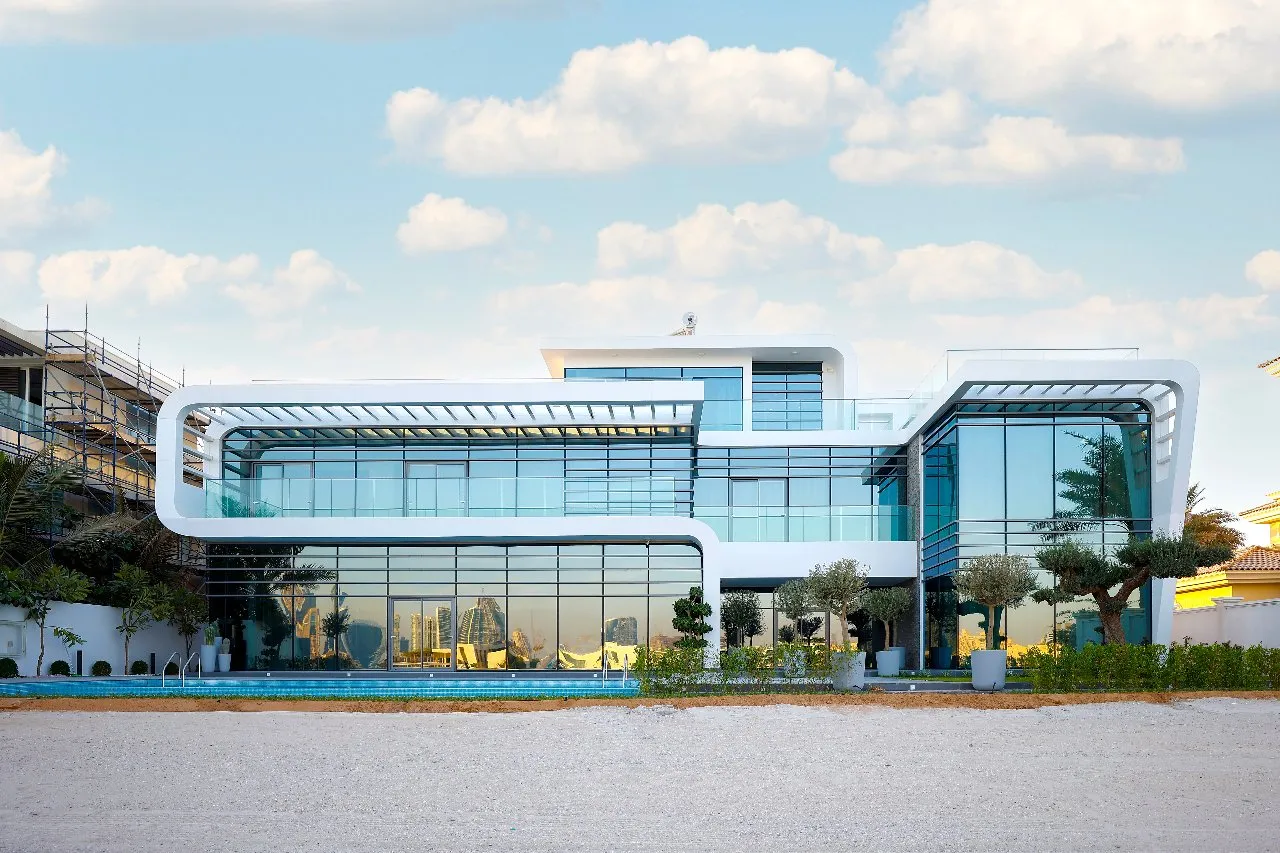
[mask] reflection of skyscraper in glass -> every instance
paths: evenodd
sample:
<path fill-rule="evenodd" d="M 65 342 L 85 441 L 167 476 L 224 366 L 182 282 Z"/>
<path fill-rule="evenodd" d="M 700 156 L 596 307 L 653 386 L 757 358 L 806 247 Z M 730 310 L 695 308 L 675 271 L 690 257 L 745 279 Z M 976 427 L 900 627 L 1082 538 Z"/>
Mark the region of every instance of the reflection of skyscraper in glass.
<path fill-rule="evenodd" d="M 437 643 L 433 648 L 452 648 L 452 615 L 451 608 L 446 605 L 440 605 L 436 607 L 434 620 L 437 627 L 439 639 Z"/>
<path fill-rule="evenodd" d="M 620 645 L 633 646 L 638 644 L 638 622 L 636 617 L 618 617 L 605 621 L 605 640 Z"/>
<path fill-rule="evenodd" d="M 491 650 L 505 648 L 506 631 L 505 616 L 495 599 L 491 597 L 479 597 L 476 606 L 467 609 L 462 615 L 459 622 L 459 642 L 473 644 L 477 650 Z"/>
<path fill-rule="evenodd" d="M 423 638 L 424 648 L 429 650 L 443 648 L 441 641 L 442 640 L 438 618 L 434 616 L 430 616 L 425 619 L 423 634 Z"/>
<path fill-rule="evenodd" d="M 410 641 L 409 651 L 414 652 L 421 650 L 423 647 L 423 616 L 419 613 L 415 613 L 411 614 Z"/>

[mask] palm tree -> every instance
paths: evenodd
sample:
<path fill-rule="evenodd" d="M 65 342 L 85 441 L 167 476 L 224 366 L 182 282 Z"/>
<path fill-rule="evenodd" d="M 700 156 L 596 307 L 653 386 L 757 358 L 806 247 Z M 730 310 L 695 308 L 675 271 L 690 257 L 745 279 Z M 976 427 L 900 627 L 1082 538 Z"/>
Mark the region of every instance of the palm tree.
<path fill-rule="evenodd" d="M 1188 489 L 1184 519 L 1184 533 L 1200 546 L 1224 546 L 1234 551 L 1244 546 L 1245 538 L 1241 532 L 1230 525 L 1238 521 L 1238 516 L 1222 508 L 1200 508 L 1204 498 L 1204 490 L 1200 483 L 1195 483 Z"/>
<path fill-rule="evenodd" d="M 47 451 L 33 456 L 13 456 L 0 451 L 0 566 L 19 567 L 46 554 L 50 540 L 73 514 L 63 500 L 63 494 L 79 485 L 79 480 L 72 470 L 58 464 Z"/>

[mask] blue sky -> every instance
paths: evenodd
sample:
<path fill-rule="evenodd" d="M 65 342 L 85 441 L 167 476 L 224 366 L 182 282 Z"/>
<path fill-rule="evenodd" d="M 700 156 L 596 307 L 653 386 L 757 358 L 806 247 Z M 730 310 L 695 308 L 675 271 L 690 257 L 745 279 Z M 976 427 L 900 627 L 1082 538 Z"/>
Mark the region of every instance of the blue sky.
<path fill-rule="evenodd" d="M 537 375 L 539 338 L 576 333 L 665 333 L 695 309 L 706 333 L 827 331 L 853 340 L 868 390 L 911 387 L 947 346 L 1140 346 L 1145 355 L 1193 359 L 1205 374 L 1195 470 L 1215 502 L 1239 510 L 1280 487 L 1272 434 L 1280 415 L 1280 386 L 1254 366 L 1280 352 L 1280 171 L 1280 4 L 1270 0 L 1169 0 L 1120 10 L 1100 0 L 943 0 L 863 3 L 636 3 L 539 0 L 192 0 L 183 10 L 134 0 L 70 0 L 55 10 L 0 0 L 0 317 L 31 326 L 79 326 L 88 303 L 92 328 L 165 369 L 195 381 L 295 377 Z"/>

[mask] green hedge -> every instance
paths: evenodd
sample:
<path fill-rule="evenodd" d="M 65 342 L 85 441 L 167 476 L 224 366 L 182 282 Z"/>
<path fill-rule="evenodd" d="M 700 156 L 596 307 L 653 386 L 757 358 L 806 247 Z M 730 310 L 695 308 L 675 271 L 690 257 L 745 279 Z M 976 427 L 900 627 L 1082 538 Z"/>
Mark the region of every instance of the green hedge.
<path fill-rule="evenodd" d="M 1280 650 L 1255 646 L 1247 648 L 1230 644 L 1187 644 L 1168 647 L 1157 645 L 1086 645 L 1082 650 L 1064 646 L 1053 652 L 1031 651 L 1023 659 L 1024 669 L 1031 671 L 1033 688 L 1037 692 L 1181 690 L 1259 690 L 1280 689 Z"/>

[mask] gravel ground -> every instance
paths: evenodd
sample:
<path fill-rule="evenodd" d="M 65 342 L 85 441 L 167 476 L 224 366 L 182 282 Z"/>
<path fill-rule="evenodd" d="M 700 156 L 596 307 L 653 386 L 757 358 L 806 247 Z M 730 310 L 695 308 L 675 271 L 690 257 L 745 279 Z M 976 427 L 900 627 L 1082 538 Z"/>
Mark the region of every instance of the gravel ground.
<path fill-rule="evenodd" d="M 835 851 L 842 850 L 1132 850 L 1259 851 L 1280 849 L 1280 748 L 1275 744 L 1280 702 L 1206 699 L 1165 705 L 1126 703 L 1002 711 L 901 710 L 867 707 L 596 708 L 515 714 L 177 713 L 0 712 L 4 760 L 0 781 L 0 851 L 216 851 L 220 853 L 457 850 Z"/>

